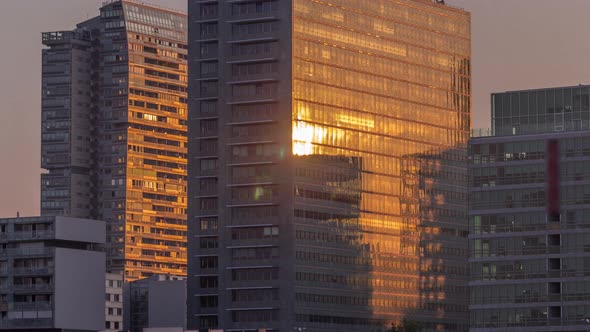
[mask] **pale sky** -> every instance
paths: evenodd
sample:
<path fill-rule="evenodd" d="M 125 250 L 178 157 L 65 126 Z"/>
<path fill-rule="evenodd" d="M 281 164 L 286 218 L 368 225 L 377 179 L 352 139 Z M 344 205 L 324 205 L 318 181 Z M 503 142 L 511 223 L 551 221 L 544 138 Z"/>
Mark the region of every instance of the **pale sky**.
<path fill-rule="evenodd" d="M 590 10 L 590 0 L 446 0 L 450 4 L 464 8 L 472 13 L 473 112 L 473 127 L 489 127 L 490 93 L 511 90 L 583 84 L 590 84 L 590 66 L 586 61 L 590 54 L 590 44 L 587 36 L 590 29 L 590 21 L 586 18 Z M 70 30 L 76 23 L 97 15 L 103 0 L 0 0 L 0 61 L 0 115 L 0 217 L 15 216 L 18 210 L 23 215 L 39 215 L 40 149 L 40 114 L 41 84 L 40 80 L 41 50 L 41 31 Z M 186 10 L 187 0 L 149 0 L 145 2 L 170 8 Z"/>

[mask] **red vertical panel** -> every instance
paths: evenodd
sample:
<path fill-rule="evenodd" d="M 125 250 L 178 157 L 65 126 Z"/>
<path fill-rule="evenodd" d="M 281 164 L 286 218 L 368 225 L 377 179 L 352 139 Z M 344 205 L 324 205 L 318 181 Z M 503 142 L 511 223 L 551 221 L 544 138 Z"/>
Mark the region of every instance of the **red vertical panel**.
<path fill-rule="evenodd" d="M 559 149 L 558 140 L 553 139 L 547 141 L 546 153 L 547 163 L 547 210 L 549 221 L 560 221 L 559 185 Z"/>

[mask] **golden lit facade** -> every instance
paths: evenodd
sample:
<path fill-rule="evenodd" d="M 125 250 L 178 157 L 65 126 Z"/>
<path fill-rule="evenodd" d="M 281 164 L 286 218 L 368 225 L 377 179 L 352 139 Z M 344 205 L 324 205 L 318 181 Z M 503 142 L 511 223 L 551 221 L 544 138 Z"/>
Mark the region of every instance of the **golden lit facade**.
<path fill-rule="evenodd" d="M 303 331 L 380 331 L 405 319 L 420 322 L 424 331 L 466 331 L 468 327 L 467 298 L 467 209 L 466 148 L 470 123 L 470 14 L 464 11 L 426 0 L 330 0 L 254 1 L 250 2 L 189 1 L 191 63 L 189 145 L 189 237 L 200 239 L 189 244 L 189 302 L 187 321 L 189 328 L 221 328 L 232 331 Z"/>
<path fill-rule="evenodd" d="M 44 33 L 43 42 L 48 48 L 43 51 L 42 166 L 50 171 L 42 176 L 42 214 L 78 216 L 107 221 L 107 267 L 110 272 L 123 272 L 127 281 L 162 273 L 180 275 L 186 274 L 187 141 L 187 18 L 185 14 L 142 4 L 131 0 L 106 1 L 99 16 L 78 24 L 76 30 Z"/>
<path fill-rule="evenodd" d="M 304 326 L 319 328 L 353 325 L 379 326 L 407 319 L 420 322 L 425 330 L 467 330 L 466 205 L 466 177 L 464 165 L 470 120 L 470 17 L 466 12 L 427 1 L 417 1 L 295 0 L 293 6 L 293 155 L 342 156 L 362 161 L 361 178 L 358 188 L 342 187 L 340 197 L 358 197 L 358 217 L 343 222 L 337 216 L 342 207 L 333 201 L 335 196 L 311 195 L 317 203 L 310 207 L 308 196 L 296 192 L 295 211 L 306 218 L 294 218 L 296 233 L 307 232 L 296 244 L 296 285 L 307 289 L 296 292 L 295 319 Z M 325 179 L 339 178 L 337 167 L 319 174 Z M 296 187 L 316 185 L 317 181 L 296 179 Z M 332 218 L 328 221 L 320 217 L 330 210 Z M 342 287 L 337 292 L 328 285 Z M 334 312 L 334 303 L 339 304 L 338 312 Z M 324 192 L 331 186 L 315 189 Z"/>
<path fill-rule="evenodd" d="M 101 8 L 101 53 L 103 86 L 101 119 L 99 147 L 101 218 L 109 222 L 109 268 L 114 271 L 124 271 L 126 281 L 163 273 L 181 275 L 186 274 L 186 193 L 187 109 L 186 105 L 187 85 L 187 74 L 186 15 L 129 1 L 116 1 Z"/>

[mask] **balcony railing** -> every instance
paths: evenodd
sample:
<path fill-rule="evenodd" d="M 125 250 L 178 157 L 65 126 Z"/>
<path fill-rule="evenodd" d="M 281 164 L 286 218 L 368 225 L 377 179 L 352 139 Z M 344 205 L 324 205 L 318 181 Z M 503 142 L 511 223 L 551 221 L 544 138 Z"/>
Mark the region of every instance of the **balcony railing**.
<path fill-rule="evenodd" d="M 217 196 L 218 194 L 217 188 L 202 188 L 204 189 L 199 188 L 196 193 L 196 196 Z"/>
<path fill-rule="evenodd" d="M 12 256 L 15 257 L 44 256 L 51 256 L 54 252 L 53 248 L 47 248 L 43 247 L 41 248 L 12 248 L 0 250 L 0 257 Z"/>
<path fill-rule="evenodd" d="M 570 331 L 587 331 L 588 326 L 582 318 L 571 317 L 555 318 L 549 318 L 541 317 L 537 318 L 525 317 L 521 317 L 514 320 L 505 321 L 481 319 L 472 323 L 471 328 L 497 328 L 520 327 L 528 327 L 551 326 L 559 326 L 558 330 L 562 330 L 566 326 L 577 326 L 577 329 L 566 329 Z"/>
<path fill-rule="evenodd" d="M 18 285 L 14 285 L 10 288 L 15 292 L 44 292 L 53 291 L 55 285 L 51 284 L 16 284 Z"/>
<path fill-rule="evenodd" d="M 494 282 L 498 280 L 511 280 L 534 279 L 557 278 L 590 277 L 590 269 L 574 269 L 561 270 L 555 269 L 557 270 L 539 271 L 533 271 L 529 272 L 525 271 L 520 271 L 498 272 L 494 274 L 473 273 L 471 277 L 471 281 L 477 281 Z"/>
<path fill-rule="evenodd" d="M 473 128 L 471 131 L 471 136 L 472 138 L 483 137 L 487 137 L 494 136 L 494 134 L 491 128 Z"/>
<path fill-rule="evenodd" d="M 540 246 L 534 246 L 519 248 L 508 250 L 500 248 L 499 249 L 477 250 L 473 250 L 473 258 L 488 258 L 510 256 L 542 255 L 549 254 L 568 254 L 585 253 L 590 252 L 590 246 L 563 247 L 550 245 L 547 246 L 544 245 Z"/>
<path fill-rule="evenodd" d="M 9 303 L 9 307 L 8 305 L 10 311 L 27 311 L 34 310 L 38 311 L 41 310 L 45 311 L 48 310 L 52 310 L 52 302 L 40 301 L 38 302 L 19 302 Z"/>
<path fill-rule="evenodd" d="M 9 233 L 4 236 L 0 236 L 0 239 L 6 238 L 9 240 L 22 240 L 45 239 L 52 239 L 55 235 L 54 231 L 50 230 L 45 231 L 32 231 L 24 232 L 26 231 L 13 232 Z"/>
<path fill-rule="evenodd" d="M 524 303 L 532 303 L 555 302 L 580 301 L 590 301 L 590 293 L 580 294 L 530 294 L 530 292 L 525 293 L 514 296 L 503 296 L 487 297 L 478 301 L 472 299 L 471 305 L 505 304 Z"/>
<path fill-rule="evenodd" d="M 39 319 L 31 318 L 26 319 L 0 320 L 0 329 L 5 329 L 18 328 L 22 331 L 27 331 L 25 330 L 33 328 L 38 328 L 49 329 L 53 327 L 53 319 L 49 318 L 37 318 Z"/>
<path fill-rule="evenodd" d="M 48 266 L 46 267 L 15 267 L 13 270 L 13 274 L 16 275 L 43 275 L 52 274 L 53 272 L 53 267 Z"/>

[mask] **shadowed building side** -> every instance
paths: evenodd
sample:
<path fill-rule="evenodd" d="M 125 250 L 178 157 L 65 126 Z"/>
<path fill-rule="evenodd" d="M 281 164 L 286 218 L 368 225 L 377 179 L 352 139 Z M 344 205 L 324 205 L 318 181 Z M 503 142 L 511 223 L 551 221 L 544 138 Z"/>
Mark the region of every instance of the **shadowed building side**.
<path fill-rule="evenodd" d="M 198 240 L 189 243 L 188 328 L 196 329 L 222 328 L 228 331 L 256 331 L 259 327 L 271 331 L 383 331 L 419 307 L 419 250 L 405 246 L 402 207 L 401 164 L 407 156 L 424 154 L 434 150 L 447 151 L 449 160 L 464 160 L 470 120 L 470 14 L 464 11 L 428 0 L 380 1 L 339 0 L 328 2 L 305 0 L 277 0 L 228 2 L 189 1 L 190 68 L 189 77 L 189 238 Z M 444 325 L 446 330 L 465 330 L 467 316 L 458 309 L 457 325 Z M 460 232 L 449 236 L 449 241 L 465 242 Z M 445 173 L 435 175 L 451 182 L 455 179 Z"/>

